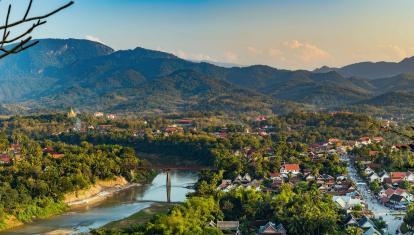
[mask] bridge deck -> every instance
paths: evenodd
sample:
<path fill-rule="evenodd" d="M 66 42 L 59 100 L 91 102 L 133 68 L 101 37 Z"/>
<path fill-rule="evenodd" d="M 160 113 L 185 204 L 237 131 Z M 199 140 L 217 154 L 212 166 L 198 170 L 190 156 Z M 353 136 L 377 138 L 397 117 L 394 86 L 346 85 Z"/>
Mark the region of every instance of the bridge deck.
<path fill-rule="evenodd" d="M 212 168 L 204 166 L 170 166 L 166 165 L 160 166 L 155 166 L 151 165 L 153 166 L 141 166 L 136 168 L 139 169 L 144 169 L 161 170 L 193 170 L 197 171 L 204 170 L 211 170 Z"/>

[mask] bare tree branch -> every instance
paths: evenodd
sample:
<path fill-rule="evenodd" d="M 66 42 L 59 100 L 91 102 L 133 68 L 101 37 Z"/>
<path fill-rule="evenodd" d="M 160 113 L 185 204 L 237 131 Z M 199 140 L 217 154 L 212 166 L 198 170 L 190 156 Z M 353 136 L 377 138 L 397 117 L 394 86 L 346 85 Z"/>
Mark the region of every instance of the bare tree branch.
<path fill-rule="evenodd" d="M 9 4 L 7 13 L 5 23 L 4 25 L 0 25 L 0 30 L 3 30 L 3 35 L 0 41 L 0 59 L 1 59 L 9 55 L 18 53 L 31 47 L 37 44 L 38 41 L 31 42 L 32 38 L 30 35 L 36 28 L 48 22 L 45 19 L 65 9 L 74 4 L 74 1 L 71 1 L 60 7 L 46 14 L 38 16 L 29 17 L 30 12 L 32 8 L 33 0 L 29 0 L 27 8 L 23 17 L 19 20 L 10 23 L 10 17 L 12 5 Z M 32 22 L 36 21 L 24 31 L 9 39 L 11 33 L 11 29 L 14 29 L 20 26 L 24 26 L 28 23 Z M 10 45 L 14 42 L 15 44 Z"/>

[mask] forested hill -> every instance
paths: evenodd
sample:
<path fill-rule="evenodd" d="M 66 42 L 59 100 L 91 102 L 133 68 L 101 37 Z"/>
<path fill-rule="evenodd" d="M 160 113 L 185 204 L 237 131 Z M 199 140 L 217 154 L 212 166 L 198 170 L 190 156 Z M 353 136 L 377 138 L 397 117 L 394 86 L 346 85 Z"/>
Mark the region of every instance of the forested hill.
<path fill-rule="evenodd" d="M 362 104 L 379 105 L 384 94 L 395 92 L 402 96 L 414 90 L 413 74 L 402 74 L 387 78 L 346 77 L 341 72 L 331 71 L 321 73 L 300 70 L 296 71 L 282 70 L 262 65 L 226 68 L 203 62 L 199 63 L 185 60 L 168 53 L 140 48 L 116 51 L 100 43 L 74 39 L 44 39 L 35 47 L 20 54 L 5 59 L 0 62 L 0 100 L 3 104 L 1 109 L 2 113 L 13 112 L 34 112 L 56 110 L 65 110 L 71 106 L 80 110 L 97 111 L 138 112 L 166 112 L 195 110 L 200 111 L 215 111 L 240 112 L 251 111 L 280 113 L 300 109 L 340 108 L 344 105 L 357 105 Z"/>

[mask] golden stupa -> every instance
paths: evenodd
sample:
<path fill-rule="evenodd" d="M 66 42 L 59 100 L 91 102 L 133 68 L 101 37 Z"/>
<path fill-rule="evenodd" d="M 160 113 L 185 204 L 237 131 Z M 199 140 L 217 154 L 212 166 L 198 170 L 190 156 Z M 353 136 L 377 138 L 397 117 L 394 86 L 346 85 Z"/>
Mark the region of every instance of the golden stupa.
<path fill-rule="evenodd" d="M 67 114 L 68 118 L 75 118 L 77 115 L 75 111 L 71 108 L 69 112 Z"/>

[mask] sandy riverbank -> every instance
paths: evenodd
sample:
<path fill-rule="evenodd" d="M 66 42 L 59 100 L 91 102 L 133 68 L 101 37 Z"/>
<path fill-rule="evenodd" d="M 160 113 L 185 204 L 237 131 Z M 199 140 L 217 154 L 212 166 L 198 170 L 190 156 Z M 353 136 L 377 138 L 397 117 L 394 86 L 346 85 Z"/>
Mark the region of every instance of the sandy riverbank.
<path fill-rule="evenodd" d="M 137 184 L 133 184 L 128 182 L 125 178 L 121 177 L 117 177 L 112 180 L 104 180 L 106 181 L 101 180 L 97 181 L 94 185 L 87 189 L 79 190 L 75 192 L 69 193 L 64 196 L 64 202 L 72 208 L 77 207 L 81 207 L 93 205 L 102 202 L 116 193 L 129 188 L 134 187 L 139 185 Z"/>

